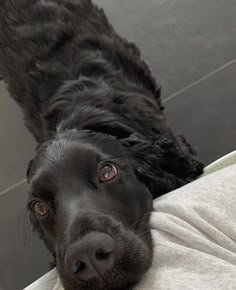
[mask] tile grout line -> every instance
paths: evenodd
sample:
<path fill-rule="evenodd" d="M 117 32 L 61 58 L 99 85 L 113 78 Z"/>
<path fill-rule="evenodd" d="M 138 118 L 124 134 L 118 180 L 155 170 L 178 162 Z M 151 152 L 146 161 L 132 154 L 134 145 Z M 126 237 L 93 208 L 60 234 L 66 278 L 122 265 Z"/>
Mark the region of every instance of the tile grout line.
<path fill-rule="evenodd" d="M 163 103 L 165 103 L 171 100 L 179 95 L 184 92 L 200 83 L 208 79 L 219 72 L 223 70 L 229 66 L 235 63 L 236 63 L 236 58 L 232 60 L 224 65 L 209 73 L 204 76 L 198 80 L 185 87 L 174 93 L 169 96 L 163 100 Z"/>
<path fill-rule="evenodd" d="M 26 179 L 24 179 L 16 183 L 11 186 L 7 187 L 7 188 L 0 192 L 0 197 L 6 194 L 19 186 L 25 183 L 26 181 Z"/>
<path fill-rule="evenodd" d="M 236 63 L 236 58 L 215 70 L 209 73 L 198 80 L 185 87 L 178 91 L 172 94 L 163 100 L 163 103 L 165 103 L 171 100 L 179 95 L 184 92 L 198 84 L 206 80 L 219 72 L 223 70 L 229 66 L 235 63 Z M 0 196 L 2 196 L 26 182 L 26 179 L 24 179 L 8 187 L 0 192 Z M 1 76 L 0 78 L 1 80 Z"/>

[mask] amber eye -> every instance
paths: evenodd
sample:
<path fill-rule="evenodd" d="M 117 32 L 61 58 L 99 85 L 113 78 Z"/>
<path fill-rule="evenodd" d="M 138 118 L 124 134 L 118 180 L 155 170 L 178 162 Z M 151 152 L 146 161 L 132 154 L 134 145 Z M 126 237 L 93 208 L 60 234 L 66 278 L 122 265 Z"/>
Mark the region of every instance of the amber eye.
<path fill-rule="evenodd" d="M 33 202 L 31 206 L 32 209 L 35 213 L 36 214 L 41 217 L 42 217 L 46 216 L 49 210 L 49 208 L 46 203 L 45 203 L 41 201 L 35 201 L 37 202 Z"/>
<path fill-rule="evenodd" d="M 114 179 L 117 176 L 118 172 L 117 168 L 112 164 L 108 163 L 105 163 L 107 164 L 102 165 L 99 170 L 99 180 L 101 183 L 105 183 L 110 181 Z"/>

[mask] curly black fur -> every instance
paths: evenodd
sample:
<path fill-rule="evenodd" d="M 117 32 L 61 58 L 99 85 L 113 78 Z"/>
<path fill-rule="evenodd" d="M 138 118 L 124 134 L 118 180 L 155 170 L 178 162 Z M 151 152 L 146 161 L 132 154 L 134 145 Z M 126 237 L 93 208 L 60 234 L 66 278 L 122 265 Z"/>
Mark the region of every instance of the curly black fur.
<path fill-rule="evenodd" d="M 38 142 L 42 143 L 55 134 L 57 128 L 64 130 L 70 128 L 89 129 L 102 132 L 116 136 L 120 139 L 125 139 L 125 144 L 132 153 L 139 178 L 146 183 L 155 197 L 183 185 L 199 176 L 202 172 L 203 165 L 196 160 L 191 148 L 174 136 L 167 126 L 160 100 L 160 86 L 156 84 L 148 66 L 141 58 L 139 49 L 132 43 L 118 36 L 108 21 L 103 11 L 95 6 L 89 0 L 67 1 L 12 0 L 6 1 L 1 0 L 0 21 L 0 70 L 8 86 L 12 96 L 23 108 L 26 124 Z"/>
<path fill-rule="evenodd" d="M 141 59 L 139 49 L 133 44 L 118 36 L 109 23 L 102 10 L 92 5 L 90 1 L 11 1 L 1 1 L 0 60 L 0 69 L 13 97 L 23 107 L 27 126 L 40 144 L 54 134 L 56 127 L 60 126 L 64 129 L 72 127 L 93 129 L 93 124 L 96 124 L 96 130 L 100 131 L 104 130 L 103 123 L 107 123 L 110 128 L 107 133 L 115 135 L 120 123 L 129 125 L 130 132 L 138 133 L 141 138 L 141 144 L 130 149 L 145 152 L 145 159 L 150 157 L 151 161 L 143 160 L 138 152 L 134 154 L 140 166 L 139 175 L 142 180 L 152 180 L 151 188 L 154 196 L 164 193 L 196 178 L 202 171 L 202 164 L 198 163 L 190 150 L 188 151 L 184 143 L 178 141 L 168 128 L 162 112 L 160 97 L 160 87 L 155 81 L 146 63 Z M 119 125 L 114 127 L 115 120 L 119 120 Z M 161 193 L 158 189 L 161 180 Z"/>
<path fill-rule="evenodd" d="M 160 97 L 161 91 L 147 64 L 143 60 L 137 46 L 118 35 L 108 21 L 103 11 L 87 0 L 0 0 L 0 72 L 8 86 L 9 92 L 21 107 L 23 111 L 26 125 L 42 148 L 47 147 L 48 140 L 55 140 L 68 131 L 74 129 L 95 134 L 112 135 L 117 143 L 121 144 L 137 177 L 149 190 L 155 198 L 195 179 L 202 173 L 203 164 L 196 160 L 194 151 L 183 137 L 175 136 L 167 124 Z"/>

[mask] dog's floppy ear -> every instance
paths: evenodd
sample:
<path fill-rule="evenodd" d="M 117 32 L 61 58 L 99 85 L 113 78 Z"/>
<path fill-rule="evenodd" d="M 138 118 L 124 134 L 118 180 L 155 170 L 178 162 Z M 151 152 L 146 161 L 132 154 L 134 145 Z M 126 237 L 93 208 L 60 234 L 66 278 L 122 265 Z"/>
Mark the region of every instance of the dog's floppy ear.
<path fill-rule="evenodd" d="M 161 137 L 155 140 L 148 140 L 143 138 L 143 136 L 133 134 L 125 140 L 120 141 L 127 148 L 131 156 L 131 161 L 136 174 L 139 180 L 147 186 L 154 198 L 177 188 L 193 180 L 201 174 L 203 170 L 203 164 L 197 161 L 193 156 L 182 149 L 177 142 L 169 137 Z"/>

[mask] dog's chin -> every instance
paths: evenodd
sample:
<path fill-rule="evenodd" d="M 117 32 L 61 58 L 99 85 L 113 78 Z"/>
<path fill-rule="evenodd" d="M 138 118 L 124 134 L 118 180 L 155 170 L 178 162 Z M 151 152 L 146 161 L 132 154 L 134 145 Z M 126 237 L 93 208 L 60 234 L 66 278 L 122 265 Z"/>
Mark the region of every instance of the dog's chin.
<path fill-rule="evenodd" d="M 153 247 L 152 243 L 151 232 L 146 230 L 146 232 L 135 233 L 128 230 L 120 229 L 118 233 L 112 235 L 115 241 L 117 248 L 116 259 L 113 268 L 102 275 L 99 274 L 99 278 L 93 279 L 89 281 L 85 281 L 78 279 L 75 277 L 71 277 L 64 272 L 60 261 L 57 259 L 57 267 L 62 284 L 65 290 L 98 290 L 121 289 L 126 290 L 130 289 L 139 282 L 152 264 Z"/>

